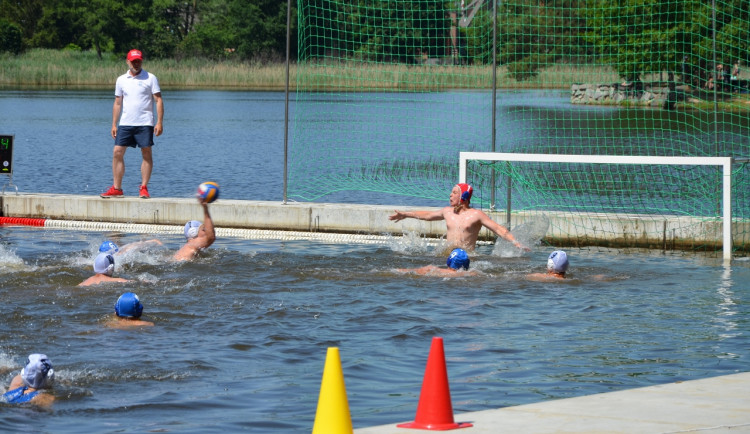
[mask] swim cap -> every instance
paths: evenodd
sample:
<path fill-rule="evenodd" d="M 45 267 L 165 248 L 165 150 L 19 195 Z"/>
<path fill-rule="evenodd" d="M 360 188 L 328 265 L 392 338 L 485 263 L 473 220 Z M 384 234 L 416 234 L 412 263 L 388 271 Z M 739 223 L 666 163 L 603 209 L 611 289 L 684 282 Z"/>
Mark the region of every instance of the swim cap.
<path fill-rule="evenodd" d="M 191 220 L 186 223 L 184 229 L 185 238 L 190 239 L 194 238 L 198 236 L 200 225 L 201 227 L 201 222 L 195 220 Z"/>
<path fill-rule="evenodd" d="M 143 310 L 143 306 L 140 302 L 139 297 L 134 293 L 130 292 L 126 292 L 119 297 L 114 306 L 116 315 L 120 317 L 133 318 L 139 318 L 141 315 Z"/>
<path fill-rule="evenodd" d="M 461 193 L 460 198 L 461 202 L 469 202 L 473 193 L 473 188 L 468 184 L 464 183 L 460 183 L 456 185 L 459 187 Z"/>
<path fill-rule="evenodd" d="M 104 274 L 110 276 L 114 273 L 115 263 L 114 257 L 108 253 L 99 253 L 95 259 L 94 264 L 94 269 L 95 273 L 100 274 Z"/>
<path fill-rule="evenodd" d="M 54 371 L 50 360 L 43 354 L 31 354 L 28 358 L 28 362 L 21 372 L 21 376 L 25 384 L 29 387 L 36 389 L 40 389 L 51 386 L 51 384 L 54 380 Z"/>
<path fill-rule="evenodd" d="M 470 260 L 466 251 L 460 248 L 455 248 L 450 254 L 447 259 L 447 266 L 457 270 L 461 268 L 468 269 L 470 264 Z"/>
<path fill-rule="evenodd" d="M 114 242 L 110 241 L 105 241 L 100 245 L 99 250 L 99 252 L 111 254 L 113 254 L 119 251 L 118 247 Z"/>
<path fill-rule="evenodd" d="M 551 253 L 548 259 L 547 264 L 547 269 L 552 271 L 556 273 L 564 273 L 568 270 L 569 262 L 567 256 L 567 254 L 563 251 L 558 250 Z"/>

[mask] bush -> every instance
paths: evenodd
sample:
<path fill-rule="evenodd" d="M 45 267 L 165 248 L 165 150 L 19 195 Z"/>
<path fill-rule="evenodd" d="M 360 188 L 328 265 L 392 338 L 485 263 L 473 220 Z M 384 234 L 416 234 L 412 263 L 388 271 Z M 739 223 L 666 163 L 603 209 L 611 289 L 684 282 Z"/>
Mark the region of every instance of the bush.
<path fill-rule="evenodd" d="M 9 52 L 15 55 L 19 54 L 22 50 L 23 46 L 22 39 L 22 32 L 19 26 L 16 25 L 5 20 L 0 20 L 0 52 Z"/>

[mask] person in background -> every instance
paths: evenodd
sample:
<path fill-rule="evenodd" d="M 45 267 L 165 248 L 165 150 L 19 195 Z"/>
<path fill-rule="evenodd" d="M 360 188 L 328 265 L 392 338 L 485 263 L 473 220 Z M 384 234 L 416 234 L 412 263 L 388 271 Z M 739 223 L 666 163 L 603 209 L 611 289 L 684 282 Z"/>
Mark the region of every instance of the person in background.
<path fill-rule="evenodd" d="M 115 267 L 115 260 L 113 255 L 105 252 L 100 252 L 94 260 L 94 270 L 95 274 L 79 284 L 78 286 L 90 286 L 108 282 L 129 282 L 131 281 L 123 278 L 112 277 Z"/>
<path fill-rule="evenodd" d="M 399 272 L 409 272 L 421 275 L 441 276 L 444 277 L 474 274 L 473 272 L 468 272 L 470 264 L 470 259 L 467 252 L 463 249 L 457 248 L 451 251 L 446 261 L 446 267 L 440 267 L 433 265 L 429 265 L 414 269 L 398 269 Z M 458 273 L 461 271 L 467 271 L 467 273 Z"/>
<path fill-rule="evenodd" d="M 185 244 L 174 254 L 173 259 L 177 261 L 183 261 L 192 260 L 201 251 L 212 245 L 216 238 L 214 225 L 208 209 L 208 203 L 199 197 L 198 200 L 203 209 L 204 218 L 203 223 L 195 220 L 188 221 L 185 225 L 184 229 L 184 233 L 187 240 Z"/>
<path fill-rule="evenodd" d="M 548 281 L 560 279 L 564 279 L 569 266 L 569 261 L 566 252 L 559 250 L 555 250 L 549 256 L 547 262 L 547 273 L 534 273 L 527 275 L 527 278 L 531 280 L 544 281 Z"/>
<path fill-rule="evenodd" d="M 164 107 L 159 82 L 156 76 L 142 69 L 143 56 L 139 50 L 133 49 L 128 52 L 127 57 L 128 71 L 116 79 L 115 98 L 112 114 L 111 134 L 115 141 L 112 164 L 113 176 L 113 184 L 106 192 L 101 194 L 101 198 L 123 197 L 122 181 L 125 171 L 124 154 L 128 147 L 140 147 L 142 155 L 141 174 L 141 183 L 138 194 L 142 198 L 150 198 L 147 186 L 153 169 L 152 148 L 154 144 L 153 135 L 160 136 L 163 132 L 163 123 Z M 154 105 L 157 109 L 154 117 Z"/>
<path fill-rule="evenodd" d="M 510 242 L 518 248 L 528 251 L 530 249 L 519 242 L 507 228 L 495 222 L 486 214 L 480 210 L 471 208 L 470 202 L 474 190 L 469 184 L 461 183 L 456 185 L 452 188 L 449 198 L 449 205 L 439 210 L 433 211 L 401 211 L 395 210 L 394 214 L 390 215 L 389 219 L 397 222 L 406 218 L 413 218 L 428 221 L 445 220 L 447 230 L 446 237 L 450 247 L 462 248 L 470 251 L 475 249 L 481 228 L 485 227 L 500 237 Z"/>
<path fill-rule="evenodd" d="M 153 322 L 143 320 L 139 319 L 141 318 L 144 307 L 139 298 L 134 292 L 125 292 L 119 297 L 114 306 L 115 314 L 115 321 L 110 326 L 117 328 L 123 328 L 143 326 L 154 326 Z"/>
<path fill-rule="evenodd" d="M 47 389 L 52 387 L 54 380 L 54 370 L 51 362 L 47 356 L 43 354 L 30 354 L 27 363 L 20 373 L 12 379 L 7 392 L 2 395 L 0 402 L 14 404 L 29 403 L 46 407 L 50 406 L 55 398 L 53 394 L 47 392 Z"/>

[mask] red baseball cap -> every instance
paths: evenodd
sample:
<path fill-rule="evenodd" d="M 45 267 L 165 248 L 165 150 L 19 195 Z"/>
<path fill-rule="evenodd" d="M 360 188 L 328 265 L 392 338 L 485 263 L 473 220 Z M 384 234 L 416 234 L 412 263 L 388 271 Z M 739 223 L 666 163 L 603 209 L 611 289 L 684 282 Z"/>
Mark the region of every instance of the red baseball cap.
<path fill-rule="evenodd" d="M 138 49 L 133 49 L 128 52 L 127 56 L 127 60 L 130 61 L 137 59 L 143 60 L 143 59 L 141 51 L 137 50 Z"/>

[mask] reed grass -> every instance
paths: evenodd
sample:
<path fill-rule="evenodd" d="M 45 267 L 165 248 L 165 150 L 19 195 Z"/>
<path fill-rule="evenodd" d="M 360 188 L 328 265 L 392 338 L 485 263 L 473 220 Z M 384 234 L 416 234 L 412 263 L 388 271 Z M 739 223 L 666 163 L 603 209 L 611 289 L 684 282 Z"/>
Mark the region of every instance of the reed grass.
<path fill-rule="evenodd" d="M 485 65 L 469 66 L 447 65 L 415 65 L 350 62 L 310 62 L 290 65 L 290 89 L 304 91 L 436 91 L 452 89 L 492 89 L 492 67 Z M 17 56 L 0 53 L 0 86 L 7 88 L 41 87 L 90 88 L 112 87 L 117 76 L 123 74 L 127 67 L 124 59 L 106 53 L 101 60 L 92 51 L 34 49 Z M 145 59 L 144 68 L 158 76 L 163 88 L 228 88 L 252 90 L 284 90 L 286 81 L 286 64 L 263 64 L 255 62 L 214 62 L 195 59 L 178 60 L 170 59 Z M 597 83 L 613 83 L 619 81 L 616 73 L 606 66 L 595 65 L 583 68 L 579 65 L 560 65 L 549 66 L 528 80 L 518 81 L 508 75 L 506 66 L 497 68 L 497 87 L 513 89 L 542 88 L 569 89 L 572 83 L 592 82 Z"/>

